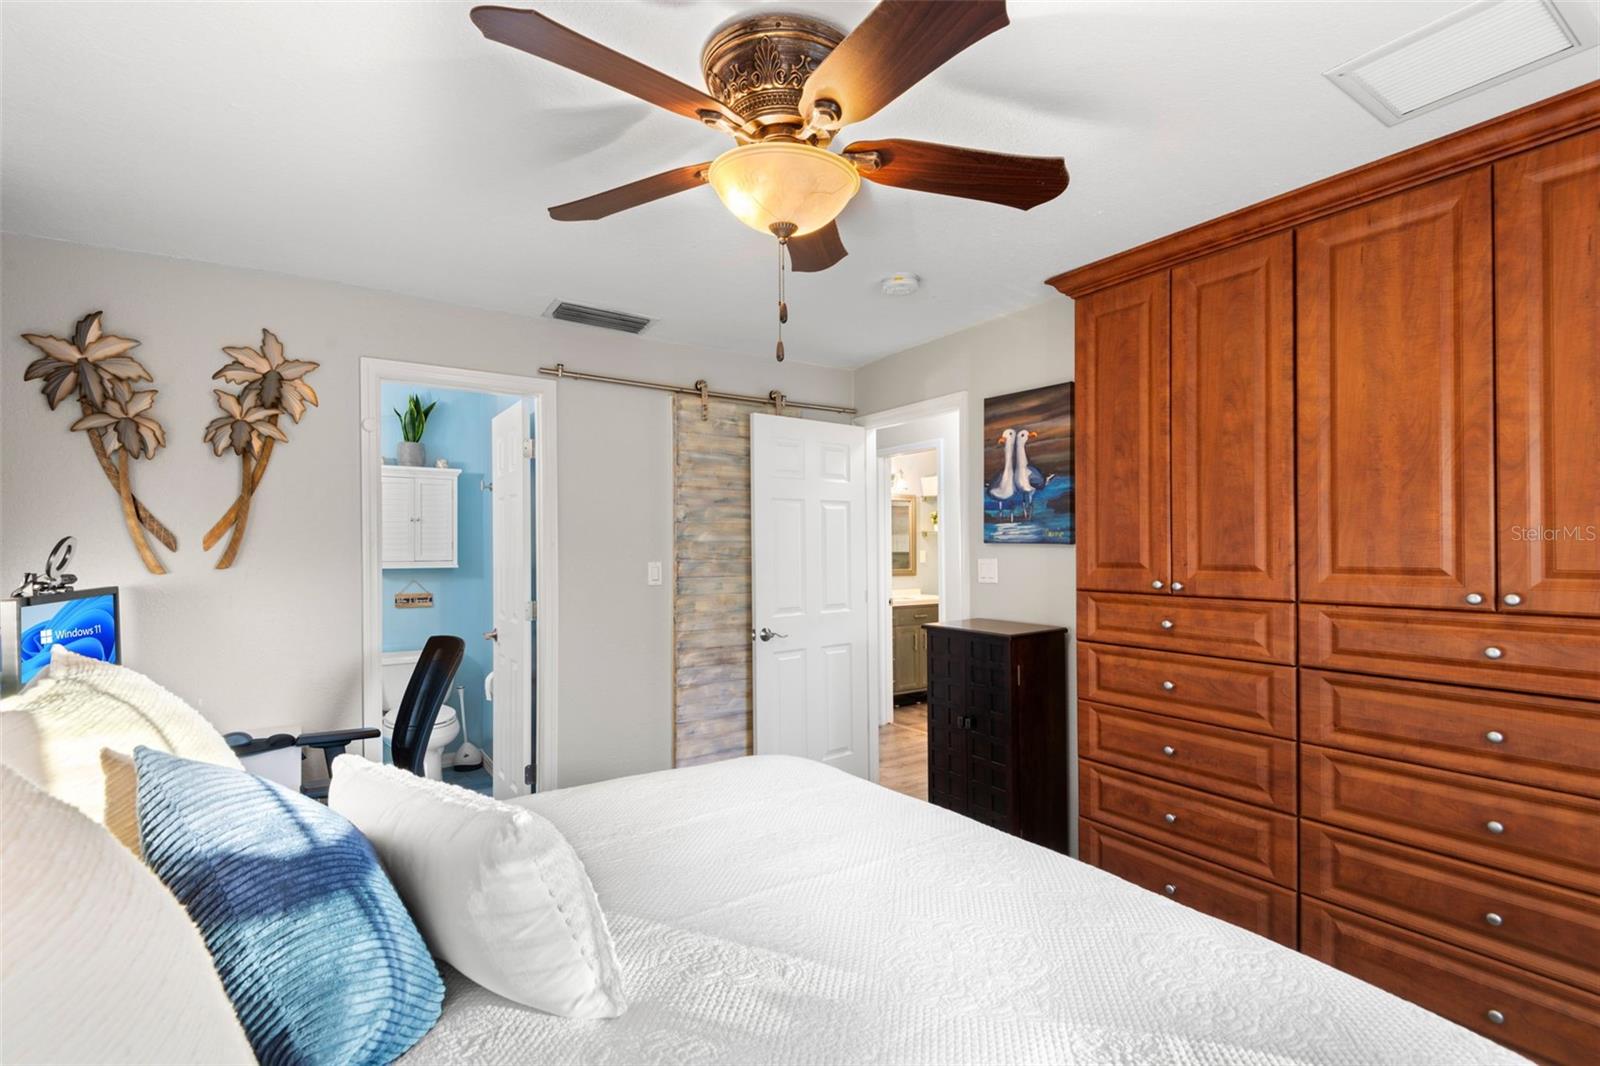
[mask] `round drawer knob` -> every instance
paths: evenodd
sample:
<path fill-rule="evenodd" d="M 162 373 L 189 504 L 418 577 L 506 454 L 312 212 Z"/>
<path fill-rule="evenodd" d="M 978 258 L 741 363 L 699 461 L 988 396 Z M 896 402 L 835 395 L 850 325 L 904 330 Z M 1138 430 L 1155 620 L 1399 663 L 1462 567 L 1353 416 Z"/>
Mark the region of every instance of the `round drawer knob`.
<path fill-rule="evenodd" d="M 1503 602 L 1509 606 L 1518 606 L 1523 601 L 1519 594 L 1509 593 L 1503 596 Z"/>
<path fill-rule="evenodd" d="M 1166 691 L 1171 691 L 1175 689 L 1175 683 L 1169 680 L 1167 680 L 1162 682 L 1161 688 Z"/>
<path fill-rule="evenodd" d="M 1495 927 L 1499 927 L 1503 925 L 1503 918 L 1498 913 L 1490 912 L 1485 914 L 1484 919 L 1488 925 Z"/>
<path fill-rule="evenodd" d="M 1471 605 L 1478 605 L 1483 603 L 1484 598 L 1481 594 L 1473 592 L 1466 595 L 1464 600 Z"/>
<path fill-rule="evenodd" d="M 1165 630 L 1171 630 L 1175 624 L 1169 619 L 1163 619 L 1160 623 L 1160 627 Z"/>
<path fill-rule="evenodd" d="M 1162 817 L 1167 824 L 1175 824 L 1177 817 L 1174 813 L 1167 813 Z"/>
<path fill-rule="evenodd" d="M 1503 834 L 1505 830 L 1504 824 L 1497 820 L 1491 820 L 1485 823 L 1485 828 L 1492 834 Z"/>
<path fill-rule="evenodd" d="M 1484 656 L 1492 660 L 1498 660 L 1504 655 L 1502 648 L 1491 646 L 1484 649 Z"/>
<path fill-rule="evenodd" d="M 1496 1009 L 1491 1009 L 1486 1012 L 1486 1018 L 1492 1023 L 1497 1025 L 1504 1024 L 1505 1020 L 1505 1015 L 1500 1011 Z"/>
<path fill-rule="evenodd" d="M 1159 580 L 1153 580 L 1151 586 L 1154 589 L 1161 589 L 1164 587 L 1164 583 Z"/>
<path fill-rule="evenodd" d="M 1169 758 L 1175 756 L 1176 752 L 1175 748 L 1171 745 L 1167 745 L 1162 747 L 1162 753 Z"/>
<path fill-rule="evenodd" d="M 1488 730 L 1485 735 L 1485 739 L 1492 744 L 1503 744 L 1505 737 L 1501 731 L 1495 730 Z"/>
<path fill-rule="evenodd" d="M 1178 890 L 1176 885 L 1172 883 L 1166 883 L 1163 887 L 1164 892 L 1170 896 L 1175 895 Z"/>
<path fill-rule="evenodd" d="M 1180 591 L 1185 587 L 1181 582 L 1174 581 L 1171 585 L 1171 589 L 1175 592 Z"/>

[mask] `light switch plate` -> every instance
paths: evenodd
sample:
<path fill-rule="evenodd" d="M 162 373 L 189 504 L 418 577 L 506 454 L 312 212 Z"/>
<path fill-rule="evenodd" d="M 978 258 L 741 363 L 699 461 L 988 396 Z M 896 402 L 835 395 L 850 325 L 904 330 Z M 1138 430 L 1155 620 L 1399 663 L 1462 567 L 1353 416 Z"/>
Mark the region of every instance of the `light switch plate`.
<path fill-rule="evenodd" d="M 647 563 L 647 585 L 652 586 L 659 586 L 663 584 L 663 564 L 659 561 L 652 561 Z"/>
<path fill-rule="evenodd" d="M 998 560 L 994 558 L 978 558 L 977 563 L 977 577 L 978 583 L 989 584 L 998 584 Z"/>

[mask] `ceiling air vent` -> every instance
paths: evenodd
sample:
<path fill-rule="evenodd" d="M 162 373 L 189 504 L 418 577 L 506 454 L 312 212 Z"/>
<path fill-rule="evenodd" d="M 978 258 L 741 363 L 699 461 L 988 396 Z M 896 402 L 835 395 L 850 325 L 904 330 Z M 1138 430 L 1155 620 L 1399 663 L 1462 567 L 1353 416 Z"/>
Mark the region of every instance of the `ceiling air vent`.
<path fill-rule="evenodd" d="M 635 334 L 639 334 L 651 324 L 652 319 L 631 314 L 560 301 L 547 310 L 547 316 L 561 321 Z"/>
<path fill-rule="evenodd" d="M 1551 0 L 1480 0 L 1441 18 L 1412 33 L 1326 72 L 1326 76 L 1384 123 L 1391 126 L 1594 45 L 1596 33 L 1579 4 L 1569 6 L 1564 14 Z"/>

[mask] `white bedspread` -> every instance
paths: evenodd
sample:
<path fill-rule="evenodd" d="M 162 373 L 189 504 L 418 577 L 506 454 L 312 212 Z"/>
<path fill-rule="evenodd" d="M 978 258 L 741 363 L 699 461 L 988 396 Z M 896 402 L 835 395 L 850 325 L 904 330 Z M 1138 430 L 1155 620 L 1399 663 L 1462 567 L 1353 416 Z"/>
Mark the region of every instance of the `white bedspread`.
<path fill-rule="evenodd" d="M 1290 950 L 1123 882 L 1104 872 L 820 765 L 783 757 L 755 757 L 597 784 L 520 800 L 558 824 L 587 865 L 615 937 L 632 1007 L 618 1020 L 576 1023 L 517 1006 L 448 971 L 444 1017 L 404 1060 L 409 1063 L 898 1063 L 1421 1064 L 1521 1063 L 1523 1059 L 1437 1016 Z"/>

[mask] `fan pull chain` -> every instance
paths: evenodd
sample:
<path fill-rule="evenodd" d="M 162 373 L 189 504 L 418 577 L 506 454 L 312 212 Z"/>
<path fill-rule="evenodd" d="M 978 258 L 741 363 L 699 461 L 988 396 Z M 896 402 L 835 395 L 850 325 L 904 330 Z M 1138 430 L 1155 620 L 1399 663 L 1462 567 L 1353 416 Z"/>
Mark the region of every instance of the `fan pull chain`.
<path fill-rule="evenodd" d="M 785 265 L 787 238 L 780 237 L 778 244 L 778 263 L 779 267 L 778 276 L 778 337 L 776 347 L 776 358 L 778 362 L 784 361 L 785 353 L 783 338 L 783 326 L 787 321 L 788 315 L 785 286 Z"/>
<path fill-rule="evenodd" d="M 778 337 L 776 347 L 776 358 L 778 362 L 784 361 L 785 353 L 783 338 L 783 325 L 788 321 L 788 311 L 786 299 L 785 264 L 787 244 L 797 228 L 793 223 L 777 222 L 769 227 L 778 240 Z"/>

